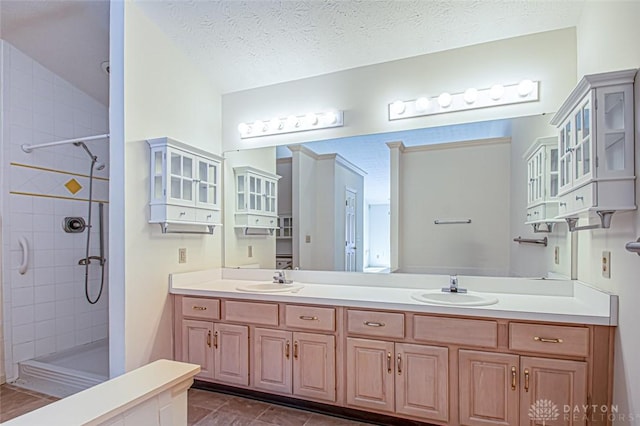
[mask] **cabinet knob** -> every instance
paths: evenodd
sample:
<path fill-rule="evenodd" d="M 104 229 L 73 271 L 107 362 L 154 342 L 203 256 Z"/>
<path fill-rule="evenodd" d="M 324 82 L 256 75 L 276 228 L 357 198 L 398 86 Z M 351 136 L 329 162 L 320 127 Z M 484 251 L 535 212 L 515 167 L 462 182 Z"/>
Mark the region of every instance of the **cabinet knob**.
<path fill-rule="evenodd" d="M 584 201 L 584 196 L 577 196 L 575 197 L 576 201 Z"/>
<path fill-rule="evenodd" d="M 567 203 L 565 202 L 560 202 L 559 205 L 561 207 L 566 207 Z"/>

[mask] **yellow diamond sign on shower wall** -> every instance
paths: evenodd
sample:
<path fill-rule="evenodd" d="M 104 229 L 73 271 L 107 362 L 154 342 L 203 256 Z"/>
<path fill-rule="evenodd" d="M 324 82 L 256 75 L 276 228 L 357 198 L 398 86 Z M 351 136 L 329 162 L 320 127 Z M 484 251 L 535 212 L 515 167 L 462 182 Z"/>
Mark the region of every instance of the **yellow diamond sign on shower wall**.
<path fill-rule="evenodd" d="M 75 194 L 82 189 L 82 187 L 78 181 L 73 178 L 66 182 L 64 186 L 68 189 L 67 190 L 73 194 Z"/>

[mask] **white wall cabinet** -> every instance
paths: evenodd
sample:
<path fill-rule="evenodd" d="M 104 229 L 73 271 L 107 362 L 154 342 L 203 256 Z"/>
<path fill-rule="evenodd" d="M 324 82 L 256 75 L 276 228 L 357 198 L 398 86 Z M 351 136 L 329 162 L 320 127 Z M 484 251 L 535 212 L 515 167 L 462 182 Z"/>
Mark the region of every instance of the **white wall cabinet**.
<path fill-rule="evenodd" d="M 558 141 L 557 137 L 537 138 L 524 155 L 527 165 L 527 210 L 525 223 L 534 225 L 534 230 L 538 230 L 538 225 L 547 223 L 547 228 L 551 229 L 551 224 L 559 220 L 555 219 L 558 214 L 559 165 L 558 148 Z"/>
<path fill-rule="evenodd" d="M 234 169 L 236 188 L 235 205 L 236 203 L 235 224 L 235 228 L 253 228 L 274 230 L 279 227 L 277 212 L 277 183 L 280 176 L 251 167 L 236 167 Z"/>
<path fill-rule="evenodd" d="M 580 82 L 550 122 L 558 127 L 559 135 L 559 163 L 560 169 L 558 218 L 575 218 L 597 212 L 612 212 L 624 210 L 635 210 L 634 129 L 634 107 L 633 84 L 637 70 L 626 70 L 585 76 Z"/>
<path fill-rule="evenodd" d="M 192 225 L 219 225 L 221 221 L 220 200 L 220 180 L 221 158 L 218 156 L 169 138 L 148 139 L 151 152 L 150 171 L 150 223 Z"/>

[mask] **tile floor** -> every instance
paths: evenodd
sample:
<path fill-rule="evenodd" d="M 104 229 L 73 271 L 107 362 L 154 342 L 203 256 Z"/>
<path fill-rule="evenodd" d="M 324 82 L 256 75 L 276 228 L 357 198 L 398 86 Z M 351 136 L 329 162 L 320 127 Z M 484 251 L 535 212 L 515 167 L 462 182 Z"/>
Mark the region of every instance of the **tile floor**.
<path fill-rule="evenodd" d="M 188 426 L 263 426 L 268 425 L 291 426 L 335 426 L 352 425 L 364 426 L 368 424 L 313 413 L 235 396 L 200 390 L 190 389 L 188 395 Z M 48 396 L 7 384 L 2 384 L 0 388 L 0 423 L 34 410 L 57 400 L 57 398 Z"/>

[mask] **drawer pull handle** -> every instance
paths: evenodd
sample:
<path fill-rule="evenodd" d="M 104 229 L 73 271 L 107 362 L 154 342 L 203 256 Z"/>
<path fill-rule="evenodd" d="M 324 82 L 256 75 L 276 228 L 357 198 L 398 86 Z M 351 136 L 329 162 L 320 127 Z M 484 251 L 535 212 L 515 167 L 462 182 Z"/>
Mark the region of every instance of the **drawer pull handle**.
<path fill-rule="evenodd" d="M 584 196 L 577 196 L 575 197 L 576 201 L 584 201 Z"/>
<path fill-rule="evenodd" d="M 205 311 L 207 308 L 208 307 L 200 306 L 193 306 L 192 309 L 196 311 Z"/>
<path fill-rule="evenodd" d="M 218 333 L 217 330 L 214 334 L 214 348 L 218 349 Z"/>
<path fill-rule="evenodd" d="M 288 340 L 286 341 L 285 350 L 285 356 L 288 360 L 290 357 L 290 341 Z"/>
<path fill-rule="evenodd" d="M 307 321 L 317 321 L 318 319 L 318 317 L 314 316 L 301 315 L 300 317 L 299 315 L 299 319 Z"/>
<path fill-rule="evenodd" d="M 207 338 L 207 344 L 210 349 L 211 346 L 211 331 L 208 331 Z"/>
<path fill-rule="evenodd" d="M 386 323 L 378 322 L 364 321 L 364 325 L 371 327 L 384 327 Z"/>
<path fill-rule="evenodd" d="M 397 371 L 398 375 L 401 375 L 402 371 L 401 368 L 402 360 L 400 352 L 397 356 Z"/>
<path fill-rule="evenodd" d="M 533 339 L 536 341 L 542 342 L 545 343 L 562 343 L 563 341 L 562 339 L 558 338 L 548 338 L 535 336 Z"/>
<path fill-rule="evenodd" d="M 567 203 L 565 202 L 560 202 L 559 205 L 561 207 L 566 207 L 567 205 Z"/>
<path fill-rule="evenodd" d="M 296 341 L 294 341 L 294 346 L 293 353 L 294 359 L 298 359 L 298 342 Z"/>
<path fill-rule="evenodd" d="M 517 367 L 513 366 L 511 368 L 511 376 L 512 374 L 511 381 L 511 386 L 512 390 L 516 390 L 517 382 L 516 384 L 517 377 L 517 373 L 516 368 Z"/>
<path fill-rule="evenodd" d="M 528 392 L 529 390 L 529 370 L 527 369 L 525 369 L 525 386 L 525 391 Z"/>
<path fill-rule="evenodd" d="M 390 375 L 392 373 L 391 360 L 392 356 L 390 352 L 388 352 L 387 357 L 387 370 Z"/>

